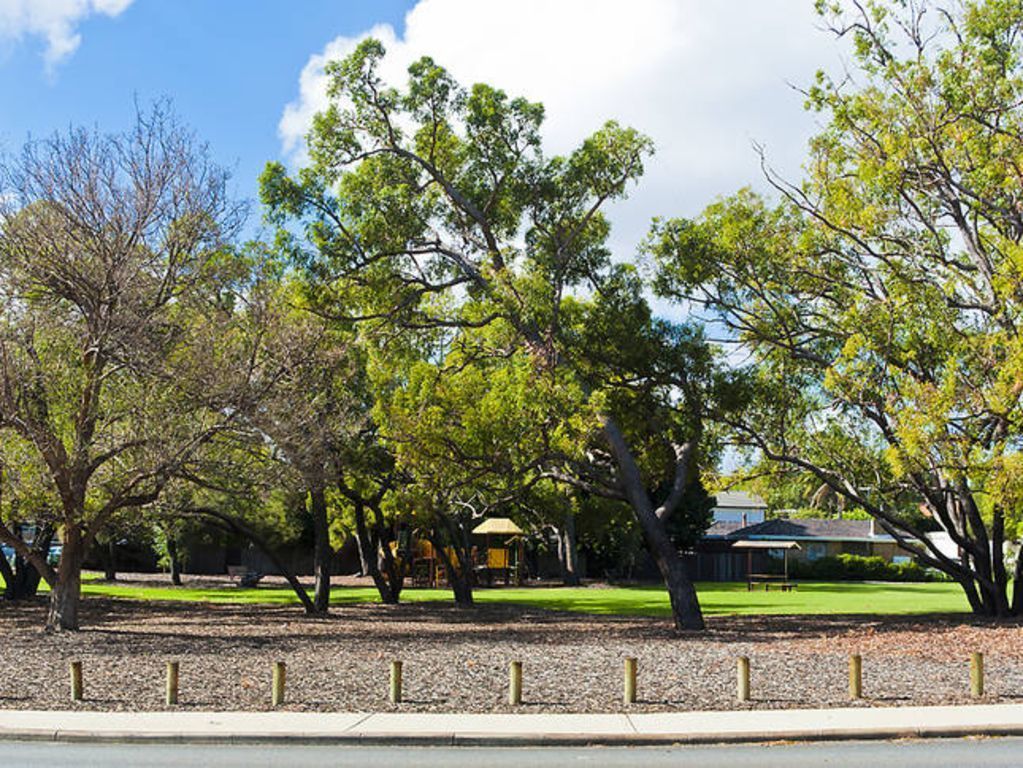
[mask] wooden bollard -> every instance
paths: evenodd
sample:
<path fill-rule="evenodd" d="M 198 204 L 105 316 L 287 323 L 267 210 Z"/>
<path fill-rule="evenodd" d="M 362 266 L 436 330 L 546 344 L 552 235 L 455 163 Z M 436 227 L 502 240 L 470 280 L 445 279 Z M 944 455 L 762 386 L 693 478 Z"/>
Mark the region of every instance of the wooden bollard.
<path fill-rule="evenodd" d="M 272 706 L 278 706 L 283 705 L 285 700 L 286 670 L 286 664 L 283 662 L 275 662 L 273 666 L 272 681 Z"/>
<path fill-rule="evenodd" d="M 166 704 L 169 706 L 178 705 L 179 676 L 179 662 L 175 661 L 169 661 L 166 666 Z"/>
<path fill-rule="evenodd" d="M 403 662 L 396 660 L 391 662 L 390 669 L 390 687 L 389 696 L 391 704 L 397 704 L 402 702 L 402 672 Z"/>
<path fill-rule="evenodd" d="M 71 696 L 71 700 L 77 702 L 83 700 L 83 686 L 82 661 L 72 661 L 69 666 L 70 672 Z"/>
<path fill-rule="evenodd" d="M 984 658 L 982 652 L 974 652 L 971 654 L 970 671 L 970 676 L 971 696 L 975 698 L 983 697 L 984 693 Z"/>
<path fill-rule="evenodd" d="M 852 654 L 849 659 L 849 693 L 850 699 L 858 699 L 862 698 L 862 657 L 858 654 Z"/>
<path fill-rule="evenodd" d="M 636 702 L 637 686 L 637 659 L 633 657 L 627 657 L 624 661 L 624 675 L 623 700 L 625 704 L 632 704 Z"/>
<path fill-rule="evenodd" d="M 737 661 L 737 697 L 740 702 L 750 701 L 750 663 L 749 658 L 745 656 L 740 656 Z"/>
<path fill-rule="evenodd" d="M 522 663 L 519 661 L 512 661 L 509 665 L 509 683 L 508 704 L 515 706 L 520 705 L 522 700 Z"/>

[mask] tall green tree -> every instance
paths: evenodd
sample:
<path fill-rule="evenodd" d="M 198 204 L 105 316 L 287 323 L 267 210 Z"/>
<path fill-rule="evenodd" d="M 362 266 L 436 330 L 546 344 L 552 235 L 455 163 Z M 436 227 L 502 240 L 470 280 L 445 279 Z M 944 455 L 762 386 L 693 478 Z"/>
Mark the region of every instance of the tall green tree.
<path fill-rule="evenodd" d="M 568 156 L 546 157 L 541 148 L 542 106 L 482 84 L 465 90 L 429 57 L 412 64 L 405 89 L 389 88 L 377 73 L 385 49 L 370 39 L 345 60 L 328 64 L 330 106 L 316 117 L 308 139 L 312 165 L 291 178 L 281 165 L 271 164 L 262 178 L 263 198 L 279 223 L 303 221 L 310 250 L 297 247 L 324 311 L 348 319 L 437 334 L 501 322 L 510 327 L 509 347 L 480 353 L 526 353 L 535 369 L 582 373 L 583 364 L 563 314 L 573 293 L 613 293 L 621 287 L 606 244 L 609 226 L 602 210 L 640 177 L 652 143 L 638 132 L 608 122 Z M 691 397 L 699 388 L 686 360 L 671 383 L 661 379 L 652 389 L 677 392 L 672 406 L 676 429 L 662 430 L 672 443 L 657 471 L 668 473 L 668 483 L 646 477 L 627 429 L 610 409 L 600 412 L 601 453 L 616 493 L 627 498 L 666 583 L 677 628 L 702 628 L 704 619 L 683 562 L 665 527 L 695 470 L 700 441 L 699 406 Z M 674 384 L 686 377 L 693 386 L 679 390 Z M 587 395 L 596 403 L 604 398 L 595 388 Z M 652 497 L 650 488 L 667 487 L 665 494 Z"/>
<path fill-rule="evenodd" d="M 740 440 L 767 458 L 801 471 L 865 511 L 920 560 L 959 581 L 976 613 L 1001 616 L 1023 612 L 1023 575 L 1018 565 L 1012 599 L 1003 549 L 1020 521 L 1023 373 L 1021 240 L 1023 236 L 1023 7 L 1018 2 L 971 0 L 959 3 L 923 2 L 819 3 L 821 12 L 838 36 L 852 40 L 856 70 L 838 82 L 821 73 L 807 93 L 807 103 L 825 123 L 811 143 L 804 180 L 792 184 L 768 174 L 782 200 L 776 206 L 747 191 L 712 206 L 696 221 L 661 221 L 652 238 L 663 294 L 707 305 L 755 360 L 751 375 L 756 404 L 740 419 L 730 420 Z M 928 539 L 915 510 L 920 505 L 954 543 L 958 556 Z"/>

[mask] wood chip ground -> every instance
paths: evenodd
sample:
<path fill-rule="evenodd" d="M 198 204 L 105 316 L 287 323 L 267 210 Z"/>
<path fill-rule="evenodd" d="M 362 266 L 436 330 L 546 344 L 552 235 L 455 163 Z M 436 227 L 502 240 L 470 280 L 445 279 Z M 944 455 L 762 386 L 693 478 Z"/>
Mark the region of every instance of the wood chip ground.
<path fill-rule="evenodd" d="M 101 710 L 164 710 L 165 661 L 181 662 L 180 709 L 227 710 L 270 710 L 271 665 L 278 660 L 287 662 L 287 709 L 316 711 L 597 712 L 848 706 L 848 655 L 863 655 L 864 706 L 969 703 L 969 655 L 974 649 L 986 653 L 986 701 L 1023 701 L 1023 628 L 1019 623 L 986 623 L 961 616 L 901 617 L 714 617 L 707 632 L 675 636 L 665 619 L 588 616 L 512 606 L 486 606 L 464 611 L 445 605 L 349 606 L 334 608 L 328 618 L 310 619 L 292 606 L 219 606 L 188 603 L 148 603 L 90 598 L 84 601 L 83 632 L 51 635 L 40 632 L 45 605 L 0 604 L 0 709 L 52 709 L 69 707 L 68 661 L 84 661 L 85 701 L 76 707 Z M 735 699 L 735 663 L 741 654 L 751 658 L 752 702 L 740 706 Z M 626 656 L 638 657 L 638 703 L 622 705 L 622 667 Z M 506 705 L 509 661 L 523 661 L 523 706 Z M 388 668 L 392 658 L 404 661 L 404 704 L 388 703 Z"/>

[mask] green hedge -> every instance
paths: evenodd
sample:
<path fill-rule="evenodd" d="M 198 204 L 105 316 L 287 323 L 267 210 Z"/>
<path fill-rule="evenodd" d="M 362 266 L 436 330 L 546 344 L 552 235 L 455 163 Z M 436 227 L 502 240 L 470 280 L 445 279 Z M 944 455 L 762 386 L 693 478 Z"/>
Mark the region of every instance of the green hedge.
<path fill-rule="evenodd" d="M 915 562 L 897 564 L 888 562 L 877 556 L 861 556 L 849 554 L 840 554 L 836 556 L 827 556 L 814 561 L 790 560 L 789 567 L 789 578 L 828 581 L 860 581 L 864 580 L 918 582 L 942 580 L 941 576 Z M 775 567 L 780 573 L 781 565 L 780 561 Z"/>

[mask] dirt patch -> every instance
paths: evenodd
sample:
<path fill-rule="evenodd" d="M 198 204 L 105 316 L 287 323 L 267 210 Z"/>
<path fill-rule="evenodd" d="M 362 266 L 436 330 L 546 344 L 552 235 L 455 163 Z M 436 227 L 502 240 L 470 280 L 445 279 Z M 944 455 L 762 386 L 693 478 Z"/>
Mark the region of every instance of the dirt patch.
<path fill-rule="evenodd" d="M 863 654 L 865 706 L 968 702 L 970 651 L 986 652 L 988 701 L 1023 701 L 1023 627 L 1018 624 L 990 624 L 957 617 L 713 617 L 706 632 L 675 636 L 663 618 L 589 616 L 507 605 L 488 605 L 465 611 L 441 604 L 336 607 L 328 618 L 308 619 L 294 606 L 237 606 L 138 602 L 89 598 L 84 601 L 83 632 L 57 635 L 41 633 L 44 605 L 0 604 L 0 708 L 68 708 L 68 661 L 84 661 L 86 701 L 76 707 L 108 710 L 162 710 L 165 661 L 181 661 L 181 709 L 269 710 L 271 663 L 280 659 L 288 664 L 287 709 L 331 711 L 385 710 L 491 712 L 512 711 L 505 703 L 508 661 L 521 659 L 524 668 L 523 705 L 514 711 L 620 712 L 623 658 L 634 655 L 639 661 L 639 702 L 628 711 L 664 711 L 735 708 L 735 658 L 743 654 L 751 658 L 753 709 L 847 705 L 847 659 L 850 652 Z M 388 667 L 391 659 L 403 659 L 406 702 L 395 707 L 387 703 Z"/>

